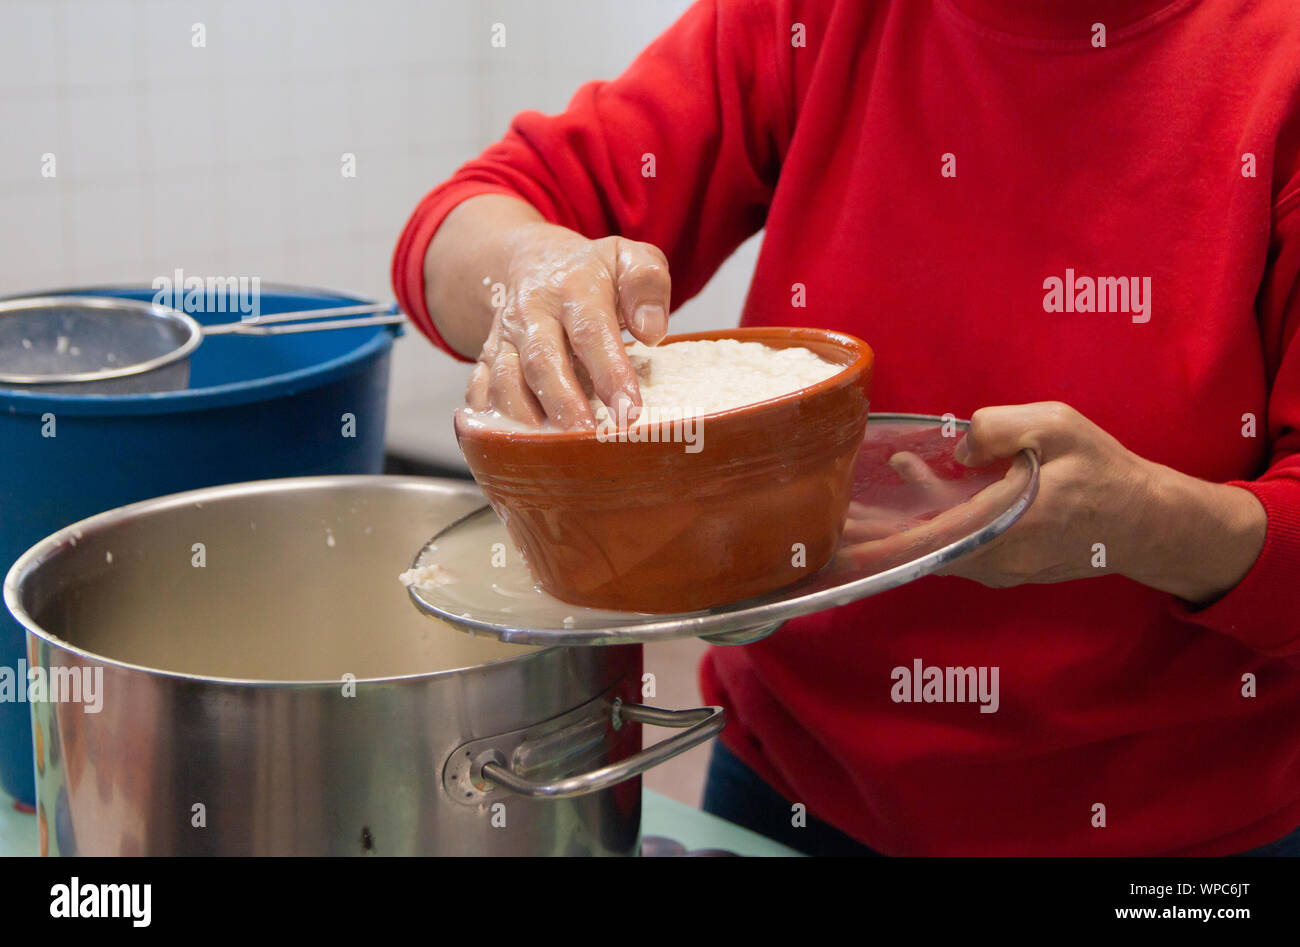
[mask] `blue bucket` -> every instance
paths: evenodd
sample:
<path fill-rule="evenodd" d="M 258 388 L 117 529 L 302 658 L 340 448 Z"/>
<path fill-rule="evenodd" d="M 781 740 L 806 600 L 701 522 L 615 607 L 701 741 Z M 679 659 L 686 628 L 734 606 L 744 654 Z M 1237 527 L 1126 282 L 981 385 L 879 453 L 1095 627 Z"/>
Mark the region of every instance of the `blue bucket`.
<path fill-rule="evenodd" d="M 179 391 L 121 395 L 45 394 L 0 388 L 0 577 L 28 547 L 72 522 L 135 501 L 206 486 L 251 480 L 324 474 L 374 474 L 382 471 L 390 351 L 396 328 L 383 326 L 268 336 L 222 335 L 207 337 L 190 358 L 189 388 Z M 35 802 L 33 751 L 29 704 L 0 699 L 0 785 L 19 802 Z M 262 314 L 358 304 L 368 300 L 317 290 L 264 286 L 259 300 Z M 27 652 L 23 630 L 6 611 L 0 610 L 0 666 L 16 674 Z M 89 288 L 63 293 L 153 299 L 152 288 Z M 230 321 L 230 313 L 191 313 L 202 324 Z"/>

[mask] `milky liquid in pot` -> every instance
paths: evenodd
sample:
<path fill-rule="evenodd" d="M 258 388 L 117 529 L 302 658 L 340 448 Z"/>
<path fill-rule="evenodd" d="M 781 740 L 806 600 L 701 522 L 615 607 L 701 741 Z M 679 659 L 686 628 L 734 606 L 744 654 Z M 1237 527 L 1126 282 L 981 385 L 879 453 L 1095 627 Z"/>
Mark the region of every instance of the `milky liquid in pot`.
<path fill-rule="evenodd" d="M 568 629 L 602 628 L 623 624 L 630 616 L 642 614 L 592 608 L 565 602 L 541 590 L 495 512 L 488 510 L 467 519 L 437 541 L 421 557 L 422 568 L 406 570 L 399 578 L 442 608 L 483 621 L 533 628 Z M 505 547 L 504 556 L 488 568 L 483 565 L 484 552 L 500 545 Z"/>
<path fill-rule="evenodd" d="M 42 628 L 81 648 L 119 661 L 172 672 L 255 680 L 316 681 L 399 676 L 467 667 L 519 656 L 534 649 L 465 634 L 417 613 L 396 577 L 431 534 L 483 502 L 478 496 L 436 497 L 412 491 L 330 496 L 319 490 L 315 496 L 265 495 L 228 503 L 193 504 L 82 538 L 57 557 L 60 589 L 29 608 Z M 205 565 L 196 568 L 194 544 L 202 542 Z"/>

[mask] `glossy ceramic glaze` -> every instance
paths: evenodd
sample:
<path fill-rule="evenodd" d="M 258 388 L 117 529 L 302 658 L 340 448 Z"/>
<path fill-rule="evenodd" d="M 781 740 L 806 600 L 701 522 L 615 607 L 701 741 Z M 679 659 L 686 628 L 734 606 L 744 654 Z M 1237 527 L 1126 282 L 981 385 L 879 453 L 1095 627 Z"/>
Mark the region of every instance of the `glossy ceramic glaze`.
<path fill-rule="evenodd" d="M 827 381 L 769 401 L 698 418 L 694 429 L 665 421 L 658 428 L 658 440 L 618 441 L 589 432 L 525 432 L 491 428 L 457 419 L 457 436 L 470 469 L 544 590 L 565 601 L 590 607 L 646 612 L 687 612 L 762 594 L 815 573 L 830 559 L 837 545 L 849 500 L 854 463 L 866 423 L 874 357 L 866 343 L 845 334 L 809 328 L 745 328 L 671 336 L 662 343 L 730 338 L 782 348 L 801 345 L 845 368 Z"/>

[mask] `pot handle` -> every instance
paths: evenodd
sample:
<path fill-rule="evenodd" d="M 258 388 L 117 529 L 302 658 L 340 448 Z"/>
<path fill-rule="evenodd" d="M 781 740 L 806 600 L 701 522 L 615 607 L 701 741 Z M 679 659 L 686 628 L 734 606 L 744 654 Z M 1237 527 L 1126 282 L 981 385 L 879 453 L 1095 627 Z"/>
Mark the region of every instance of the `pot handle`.
<path fill-rule="evenodd" d="M 476 775 L 520 795 L 558 799 L 584 795 L 611 787 L 664 762 L 716 736 L 726 726 L 724 708 L 712 706 L 681 710 L 670 710 L 623 702 L 617 698 L 613 703 L 613 717 L 615 728 L 627 721 L 685 730 L 620 761 L 585 773 L 551 781 L 535 780 L 515 773 L 497 753 L 495 759 L 486 759 L 478 767 Z"/>

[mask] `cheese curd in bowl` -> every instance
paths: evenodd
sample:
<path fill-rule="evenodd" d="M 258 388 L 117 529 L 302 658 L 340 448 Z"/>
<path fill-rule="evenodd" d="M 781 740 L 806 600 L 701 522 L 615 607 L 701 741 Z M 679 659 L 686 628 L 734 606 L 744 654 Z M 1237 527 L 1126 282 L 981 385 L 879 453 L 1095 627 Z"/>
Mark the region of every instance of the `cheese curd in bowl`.
<path fill-rule="evenodd" d="M 627 347 L 629 359 L 638 376 L 643 411 L 629 423 L 642 426 L 675 414 L 694 416 L 712 414 L 763 402 L 821 382 L 840 372 L 845 366 L 825 359 L 803 345 L 778 348 L 756 341 L 725 338 L 667 342 L 653 348 L 637 341 Z M 599 399 L 590 399 L 598 425 L 627 424 L 627 419 L 617 419 Z"/>
<path fill-rule="evenodd" d="M 503 522 L 540 587 L 560 600 L 596 608 L 662 613 L 695 611 L 763 594 L 817 572 L 831 558 L 838 543 L 850 495 L 853 466 L 865 429 L 874 356 L 865 342 L 842 333 L 810 328 L 746 328 L 669 337 L 653 349 L 635 342 L 628 351 L 640 379 L 643 407 L 632 420 L 611 418 L 607 407 L 593 399 L 596 431 L 539 430 L 495 422 L 464 409 L 456 416 L 457 437 L 471 472 Z"/>

